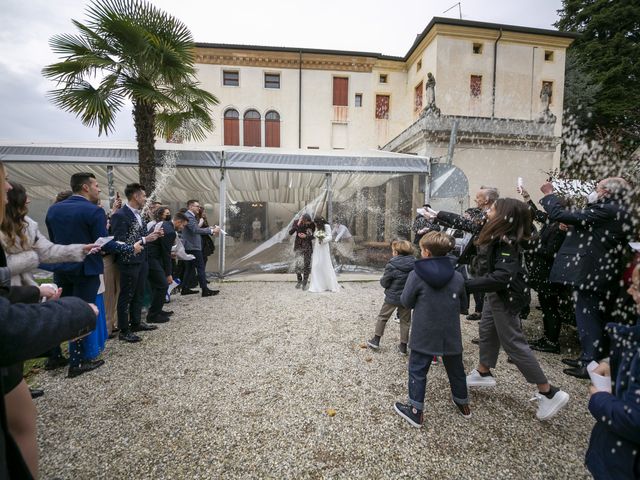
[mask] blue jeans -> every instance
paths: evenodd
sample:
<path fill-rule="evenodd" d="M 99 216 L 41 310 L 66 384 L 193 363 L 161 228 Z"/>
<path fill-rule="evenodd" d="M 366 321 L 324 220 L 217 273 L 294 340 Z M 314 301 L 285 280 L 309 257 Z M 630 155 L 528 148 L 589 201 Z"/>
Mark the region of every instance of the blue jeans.
<path fill-rule="evenodd" d="M 433 355 L 425 354 L 411 350 L 408 369 L 409 373 L 409 380 L 408 384 L 409 396 L 409 403 L 418 410 L 423 410 L 428 371 L 431 365 Z M 461 353 L 457 355 L 442 356 L 443 361 L 449 381 L 452 393 L 452 397 L 455 402 L 459 404 L 469 404 L 465 372 Z"/>
<path fill-rule="evenodd" d="M 582 349 L 580 360 L 585 366 L 593 360 L 597 361 L 608 356 L 608 349 L 605 343 L 605 337 L 604 326 L 606 322 L 605 317 L 605 312 L 607 305 L 606 292 L 576 291 L 576 324 Z"/>

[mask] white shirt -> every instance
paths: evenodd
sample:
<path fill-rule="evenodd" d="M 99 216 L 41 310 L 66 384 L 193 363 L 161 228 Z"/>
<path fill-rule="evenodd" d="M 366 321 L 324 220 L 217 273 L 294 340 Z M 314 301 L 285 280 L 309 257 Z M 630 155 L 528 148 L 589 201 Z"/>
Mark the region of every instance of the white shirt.
<path fill-rule="evenodd" d="M 140 227 L 144 226 L 143 225 L 143 221 L 139 210 L 132 207 L 127 203 L 126 206 L 133 212 L 136 219 Z"/>
<path fill-rule="evenodd" d="M 345 225 L 341 224 L 340 224 L 336 227 L 334 227 L 333 232 L 334 241 L 338 242 L 339 240 L 343 238 L 347 240 L 353 237 L 352 236 L 348 229 Z"/>

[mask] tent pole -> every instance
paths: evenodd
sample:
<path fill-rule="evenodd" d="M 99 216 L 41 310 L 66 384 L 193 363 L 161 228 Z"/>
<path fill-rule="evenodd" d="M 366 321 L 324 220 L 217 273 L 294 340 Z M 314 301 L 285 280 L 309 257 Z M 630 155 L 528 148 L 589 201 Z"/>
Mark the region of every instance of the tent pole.
<path fill-rule="evenodd" d="M 114 168 L 111 164 L 106 167 L 107 179 L 108 188 L 109 206 L 110 210 L 112 209 L 115 201 L 114 179 L 113 172 Z"/>
<path fill-rule="evenodd" d="M 220 174 L 221 174 L 219 186 L 219 227 L 223 230 L 225 230 L 226 207 L 226 184 L 224 164 L 224 151 L 222 151 L 220 167 Z M 219 234 L 219 271 L 221 281 L 224 280 L 225 268 L 225 258 L 226 240 L 224 234 Z"/>
<path fill-rule="evenodd" d="M 327 222 L 332 225 L 333 209 L 332 183 L 332 173 L 330 172 L 325 174 L 326 176 L 327 203 Z"/>

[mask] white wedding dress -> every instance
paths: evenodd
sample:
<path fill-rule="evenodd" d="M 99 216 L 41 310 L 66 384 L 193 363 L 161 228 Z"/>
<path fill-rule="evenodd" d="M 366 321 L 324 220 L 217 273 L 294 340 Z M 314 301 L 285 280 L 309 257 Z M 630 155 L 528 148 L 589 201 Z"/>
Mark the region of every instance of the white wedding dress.
<path fill-rule="evenodd" d="M 338 292 L 340 288 L 336 276 L 330 254 L 329 242 L 331 241 L 331 229 L 329 225 L 324 225 L 326 235 L 321 244 L 316 237 L 313 241 L 314 243 L 312 258 L 310 280 L 309 292 L 319 293 L 327 291 Z"/>

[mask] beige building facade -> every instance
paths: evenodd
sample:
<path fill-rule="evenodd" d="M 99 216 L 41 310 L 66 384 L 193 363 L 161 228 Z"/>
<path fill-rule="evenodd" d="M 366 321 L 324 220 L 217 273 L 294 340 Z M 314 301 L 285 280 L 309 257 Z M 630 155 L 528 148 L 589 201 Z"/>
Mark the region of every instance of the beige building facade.
<path fill-rule="evenodd" d="M 199 78 L 205 88 L 215 94 L 221 103 L 214 109 L 216 128 L 206 142 L 212 145 L 260 146 L 286 149 L 353 150 L 381 149 L 430 156 L 437 162 L 446 162 L 451 129 L 456 129 L 458 137 L 451 163 L 460 168 L 468 178 L 470 196 L 481 185 L 497 186 L 505 196 L 513 196 L 517 177 L 522 177 L 534 196 L 546 173 L 559 165 L 559 140 L 563 110 L 563 91 L 566 50 L 575 37 L 571 34 L 557 31 L 434 17 L 402 58 L 375 53 L 221 44 L 197 44 L 196 59 Z M 423 193 L 416 176 L 412 190 L 413 206 L 421 204 Z M 435 89 L 427 90 L 428 72 L 435 78 Z M 435 108 L 426 109 L 431 94 L 435 97 Z M 460 209 L 468 204 L 468 198 L 460 202 Z"/>

